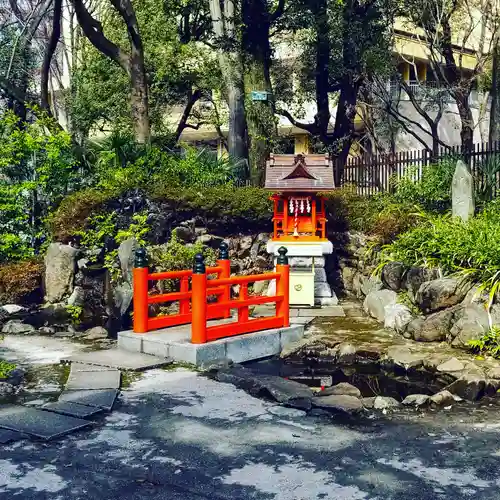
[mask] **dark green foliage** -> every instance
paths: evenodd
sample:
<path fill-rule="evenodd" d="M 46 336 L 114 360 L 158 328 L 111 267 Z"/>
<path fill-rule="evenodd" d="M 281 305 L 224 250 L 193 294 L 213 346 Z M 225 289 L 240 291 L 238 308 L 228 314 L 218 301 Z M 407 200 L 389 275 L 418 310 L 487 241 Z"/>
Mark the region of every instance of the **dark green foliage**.
<path fill-rule="evenodd" d="M 469 340 L 468 345 L 473 352 L 479 353 L 483 353 L 488 354 L 496 358 L 500 358 L 500 328 L 494 325 L 489 331 L 477 340 Z"/>

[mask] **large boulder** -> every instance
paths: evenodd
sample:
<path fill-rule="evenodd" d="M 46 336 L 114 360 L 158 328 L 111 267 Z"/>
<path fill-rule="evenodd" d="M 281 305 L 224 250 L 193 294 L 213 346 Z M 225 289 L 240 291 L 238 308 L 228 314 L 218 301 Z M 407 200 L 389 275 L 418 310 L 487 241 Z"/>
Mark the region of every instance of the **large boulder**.
<path fill-rule="evenodd" d="M 391 397 L 377 396 L 374 401 L 374 409 L 380 410 L 384 410 L 396 408 L 400 406 L 400 403 L 395 399 Z"/>
<path fill-rule="evenodd" d="M 471 304 L 461 309 L 455 316 L 453 325 L 450 330 L 448 339 L 454 347 L 465 347 L 470 340 L 476 340 L 483 336 L 489 329 L 489 323 L 488 312 L 484 306 L 479 304 L 471 303 Z"/>
<path fill-rule="evenodd" d="M 351 292 L 349 291 L 353 291 L 353 281 L 355 276 L 357 272 L 355 268 L 349 267 L 345 267 L 341 269 L 342 281 L 345 290 Z"/>
<path fill-rule="evenodd" d="M 479 400 L 484 394 L 486 386 L 486 380 L 482 377 L 474 373 L 467 373 L 455 381 L 446 388 L 453 394 L 455 394 L 462 398 L 471 401 Z"/>
<path fill-rule="evenodd" d="M 218 381 L 230 383 L 246 391 L 255 396 L 262 396 L 271 398 L 284 405 L 305 410 L 311 409 L 311 402 L 313 394 L 310 388 L 303 384 L 293 381 L 284 379 L 280 377 L 257 374 L 239 365 L 235 365 L 226 370 L 224 369 L 216 373 L 215 377 Z"/>
<path fill-rule="evenodd" d="M 440 311 L 431 315 L 419 323 L 417 328 L 412 329 L 411 326 L 414 320 L 408 325 L 407 332 L 412 331 L 412 336 L 414 340 L 419 341 L 426 342 L 441 341 L 445 340 L 450 328 L 455 311 L 453 308 L 441 311 Z"/>
<path fill-rule="evenodd" d="M 385 364 L 387 364 L 407 370 L 411 368 L 419 368 L 423 363 L 422 355 L 416 355 L 411 352 L 407 347 L 401 346 L 396 346 L 388 349 L 385 358 Z"/>
<path fill-rule="evenodd" d="M 402 288 L 407 290 L 409 296 L 411 300 L 414 300 L 416 294 L 422 283 L 435 279 L 439 278 L 439 274 L 438 270 L 420 267 L 410 267 L 405 274 L 403 279 Z"/>
<path fill-rule="evenodd" d="M 472 285 L 466 282 L 462 279 L 448 277 L 425 282 L 421 284 L 415 296 L 415 301 L 422 311 L 427 314 L 433 312 L 453 306 L 461 302 L 465 297 Z"/>
<path fill-rule="evenodd" d="M 400 290 L 402 286 L 404 274 L 406 270 L 405 264 L 395 261 L 394 262 L 390 262 L 383 267 L 381 277 L 382 281 L 386 287 L 394 291 Z"/>
<path fill-rule="evenodd" d="M 375 318 L 380 322 L 384 322 L 385 318 L 385 307 L 392 304 L 395 304 L 397 299 L 397 293 L 391 290 L 378 290 L 370 292 L 366 297 L 363 306 L 366 313 Z"/>
<path fill-rule="evenodd" d="M 317 395 L 323 397 L 334 395 L 342 395 L 353 396 L 358 398 L 361 397 L 361 393 L 359 389 L 351 384 L 346 382 L 342 382 L 333 386 L 326 388 Z"/>
<path fill-rule="evenodd" d="M 44 279 L 46 300 L 51 303 L 60 302 L 73 291 L 73 285 L 76 268 L 76 258 L 78 254 L 78 250 L 68 245 L 64 245 L 59 243 L 51 243 L 48 248 L 45 258 L 45 275 Z"/>
<path fill-rule="evenodd" d="M 193 241 L 195 237 L 195 232 L 191 227 L 187 226 L 180 226 L 176 228 L 171 232 L 175 232 L 178 239 L 184 242 L 189 243 Z M 198 235 L 204 234 L 203 232 L 199 231 L 197 231 Z M 206 228 L 202 228 L 202 230 L 206 232 Z"/>
<path fill-rule="evenodd" d="M 30 334 L 35 333 L 35 329 L 32 325 L 26 324 L 18 320 L 11 320 L 6 322 L 2 328 L 2 333 L 7 334 Z"/>
<path fill-rule="evenodd" d="M 412 314 L 410 310 L 406 305 L 397 303 L 385 306 L 384 310 L 385 318 L 384 323 L 384 327 L 396 330 L 398 333 L 402 333 L 405 329 L 407 325 L 411 322 L 413 318 Z"/>

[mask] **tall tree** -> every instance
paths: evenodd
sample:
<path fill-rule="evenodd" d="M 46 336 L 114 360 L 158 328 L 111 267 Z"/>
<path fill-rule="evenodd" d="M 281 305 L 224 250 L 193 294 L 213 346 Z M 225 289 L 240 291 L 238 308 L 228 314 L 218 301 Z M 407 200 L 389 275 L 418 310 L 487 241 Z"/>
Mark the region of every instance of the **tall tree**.
<path fill-rule="evenodd" d="M 210 10 L 213 28 L 217 43 L 220 48 L 218 56 L 224 87 L 224 91 L 229 111 L 228 149 L 230 156 L 248 162 L 247 127 L 245 108 L 244 76 L 242 59 L 237 38 L 238 34 L 238 27 L 241 21 L 241 10 L 235 0 L 209 0 Z"/>
<path fill-rule="evenodd" d="M 82 0 L 71 0 L 79 23 L 85 35 L 95 48 L 122 68 L 129 77 L 131 93 L 130 100 L 132 118 L 136 140 L 140 143 L 147 143 L 150 138 L 150 125 L 148 95 L 148 88 L 144 60 L 144 49 L 135 11 L 130 0 L 110 0 L 111 4 L 121 17 L 126 27 L 129 43 L 128 51 L 113 42 L 105 36 L 100 22 L 92 16 Z"/>

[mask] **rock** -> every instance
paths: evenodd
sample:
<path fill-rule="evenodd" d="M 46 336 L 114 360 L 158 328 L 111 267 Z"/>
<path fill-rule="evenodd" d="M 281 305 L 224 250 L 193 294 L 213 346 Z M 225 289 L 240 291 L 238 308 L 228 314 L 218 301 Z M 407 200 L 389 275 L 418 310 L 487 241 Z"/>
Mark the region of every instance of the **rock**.
<path fill-rule="evenodd" d="M 14 368 L 9 374 L 6 380 L 7 383 L 12 385 L 16 387 L 22 384 L 24 380 L 26 375 L 26 371 L 20 368 Z"/>
<path fill-rule="evenodd" d="M 351 384 L 346 382 L 342 382 L 333 386 L 329 387 L 318 393 L 318 397 L 323 397 L 331 395 L 344 395 L 353 396 L 358 398 L 361 397 L 361 393 L 359 389 Z"/>
<path fill-rule="evenodd" d="M 424 406 L 429 403 L 429 401 L 430 397 L 428 395 L 418 394 L 411 394 L 413 395 L 408 395 L 402 402 L 402 404 L 406 406 L 410 406 L 419 407 Z"/>
<path fill-rule="evenodd" d="M 405 330 L 404 331 L 404 337 L 407 338 L 411 338 L 413 339 L 423 327 L 425 320 L 425 318 L 419 317 L 415 318 L 409 322 Z"/>
<path fill-rule="evenodd" d="M 250 256 L 250 252 L 253 244 L 253 237 L 251 236 L 244 236 L 239 239 L 239 240 L 237 248 L 238 257 L 243 258 L 249 256 Z"/>
<path fill-rule="evenodd" d="M 362 282 L 361 287 L 361 292 L 366 296 L 371 292 L 380 290 L 383 288 L 383 284 L 380 278 L 372 276 Z"/>
<path fill-rule="evenodd" d="M 459 217 L 464 221 L 466 221 L 473 216 L 475 211 L 474 194 L 474 182 L 473 177 L 467 166 L 460 158 L 457 162 L 455 171 L 453 176 L 451 189 L 452 193 L 452 213 L 454 217 Z"/>
<path fill-rule="evenodd" d="M 118 311 L 121 316 L 125 315 L 132 301 L 133 297 L 133 290 L 131 284 L 124 282 L 117 285 L 113 287 L 113 298 L 114 304 Z"/>
<path fill-rule="evenodd" d="M 16 304 L 6 304 L 2 306 L 1 307 L 2 311 L 4 311 L 9 315 L 17 314 L 18 313 L 27 311 L 28 310 L 24 307 Z"/>
<path fill-rule="evenodd" d="M 356 356 L 356 349 L 351 343 L 343 342 L 337 346 L 337 359 L 338 363 L 343 364 L 350 364 L 354 363 Z"/>
<path fill-rule="evenodd" d="M 94 340 L 107 339 L 108 337 L 108 333 L 106 329 L 102 327 L 98 326 L 97 326 L 88 330 L 84 333 L 82 337 L 86 340 Z"/>
<path fill-rule="evenodd" d="M 402 286 L 403 278 L 406 268 L 404 264 L 400 262 L 390 262 L 382 268 L 381 278 L 384 285 L 388 288 L 396 292 L 400 290 Z"/>
<path fill-rule="evenodd" d="M 500 380 L 500 366 L 496 366 L 491 368 L 490 368 L 487 373 L 488 378 L 493 379 Z"/>
<path fill-rule="evenodd" d="M 38 329 L 38 332 L 43 335 L 52 335 L 56 333 L 55 328 L 48 326 L 43 326 Z"/>
<path fill-rule="evenodd" d="M 315 268 L 314 271 L 314 281 L 317 282 L 327 282 L 327 278 L 326 271 L 324 268 Z"/>
<path fill-rule="evenodd" d="M 262 271 L 267 270 L 270 266 L 267 258 L 263 256 L 260 255 L 255 258 L 254 264 L 257 269 L 262 272 Z"/>
<path fill-rule="evenodd" d="M 310 388 L 302 384 L 275 376 L 270 376 L 257 374 L 239 365 L 235 365 L 227 370 L 221 370 L 216 373 L 215 378 L 221 382 L 231 383 L 256 397 L 267 396 L 287 406 L 307 410 L 311 409 L 311 401 L 313 394 Z"/>
<path fill-rule="evenodd" d="M 90 262 L 91 261 L 87 258 L 82 258 L 77 260 L 77 266 L 79 270 L 86 269 L 88 266 Z"/>
<path fill-rule="evenodd" d="M 307 415 L 305 411 L 293 408 L 290 408 L 282 406 L 273 406 L 267 410 L 270 414 L 281 417 L 290 418 L 294 418 L 303 417 Z"/>
<path fill-rule="evenodd" d="M 85 296 L 83 288 L 79 286 L 75 286 L 73 291 L 69 298 L 67 300 L 67 304 L 71 306 L 79 306 L 79 307 L 83 306 L 83 305 L 85 301 Z"/>
<path fill-rule="evenodd" d="M 15 387 L 12 385 L 6 382 L 0 382 L 0 398 L 12 395 L 15 391 Z"/>
<path fill-rule="evenodd" d="M 131 285 L 133 280 L 133 272 L 135 256 L 135 250 L 139 247 L 138 243 L 135 238 L 130 238 L 120 243 L 118 250 L 118 255 L 122 276 L 123 281 Z"/>
<path fill-rule="evenodd" d="M 7 334 L 26 334 L 35 333 L 35 329 L 32 325 L 26 324 L 18 320 L 11 320 L 3 325 L 2 329 L 2 333 Z"/>
<path fill-rule="evenodd" d="M 362 405 L 363 403 L 364 408 L 371 409 L 373 410 L 376 397 L 365 397 L 361 399 Z"/>
<path fill-rule="evenodd" d="M 484 310 L 486 305 L 489 301 L 489 294 L 485 290 L 481 290 L 479 286 L 473 286 L 468 292 L 462 302 L 463 306 L 476 305 L 482 306 Z"/>
<path fill-rule="evenodd" d="M 363 305 L 365 312 L 379 321 L 384 323 L 385 315 L 385 306 L 396 303 L 397 295 L 395 291 L 389 290 L 379 290 L 370 292 L 366 297 Z"/>
<path fill-rule="evenodd" d="M 312 400 L 312 403 L 314 407 L 332 411 L 337 411 L 349 414 L 355 414 L 361 412 L 363 409 L 363 404 L 357 397 L 348 395 L 328 395 L 330 396 L 317 397 Z"/>
<path fill-rule="evenodd" d="M 463 363 L 456 358 L 454 357 L 437 366 L 437 371 L 442 373 L 457 372 L 463 371 L 465 367 Z"/>
<path fill-rule="evenodd" d="M 457 347 L 466 347 L 469 341 L 478 339 L 486 333 L 489 329 L 489 324 L 488 313 L 484 306 L 476 303 L 471 303 L 471 304 L 459 310 L 454 318 L 454 323 L 450 330 L 448 340 L 452 340 L 452 346 Z"/>
<path fill-rule="evenodd" d="M 219 249 L 221 243 L 224 241 L 222 237 L 217 236 L 208 234 L 205 234 L 198 237 L 197 241 L 213 249 Z"/>
<path fill-rule="evenodd" d="M 51 243 L 48 248 L 45 258 L 45 274 L 44 279 L 46 300 L 51 303 L 61 302 L 64 297 L 71 293 L 73 289 L 73 283 L 76 266 L 76 258 L 78 250 L 68 245 L 64 245 L 59 243 Z"/>
<path fill-rule="evenodd" d="M 408 348 L 401 346 L 388 348 L 385 359 L 393 365 L 407 370 L 410 368 L 417 368 L 423 365 L 422 355 L 418 356 L 412 353 Z"/>
<path fill-rule="evenodd" d="M 390 304 L 384 307 L 384 328 L 390 328 L 395 330 L 399 333 L 403 332 L 408 324 L 412 321 L 413 317 L 411 312 L 407 305 L 396 303 L 394 304 Z"/>
<path fill-rule="evenodd" d="M 315 282 L 314 285 L 314 296 L 320 298 L 330 298 L 332 297 L 332 293 L 329 283 Z"/>
<path fill-rule="evenodd" d="M 447 390 L 454 394 L 455 394 L 466 400 L 473 401 L 480 399 L 484 394 L 486 382 L 483 378 L 475 374 L 465 374 L 447 387 Z"/>
<path fill-rule="evenodd" d="M 343 285 L 345 290 L 349 291 L 353 291 L 353 281 L 354 277 L 357 272 L 354 268 L 350 267 L 344 267 L 341 272 Z"/>
<path fill-rule="evenodd" d="M 437 406 L 447 406 L 455 402 L 455 399 L 452 393 L 447 390 L 442 390 L 429 398 L 429 403 L 433 404 Z"/>
<path fill-rule="evenodd" d="M 210 361 L 201 363 L 200 368 L 202 371 L 211 372 L 216 372 L 220 370 L 227 370 L 233 366 L 233 361 L 228 358 L 221 358 Z"/>
<path fill-rule="evenodd" d="M 411 300 L 414 300 L 416 294 L 422 283 L 436 279 L 439 277 L 439 273 L 436 269 L 432 269 L 419 267 L 411 267 L 404 276 L 403 281 L 403 288 L 406 289 Z"/>
<path fill-rule="evenodd" d="M 387 409 L 396 408 L 400 406 L 400 403 L 395 399 L 391 397 L 378 396 L 375 398 L 374 405 L 374 409 L 380 410 Z"/>
<path fill-rule="evenodd" d="M 193 241 L 195 237 L 195 232 L 188 226 L 180 226 L 171 231 L 174 232 L 174 230 L 178 239 L 187 243 L 189 243 Z M 195 230 L 199 236 L 200 236 L 205 233 L 200 233 L 200 232 Z"/>
<path fill-rule="evenodd" d="M 445 339 L 449 331 L 451 322 L 455 311 L 451 309 L 447 309 L 433 314 L 426 318 L 421 324 L 419 329 L 413 332 L 413 336 L 414 340 L 425 342 L 441 341 Z M 413 320 L 408 326 L 408 332 L 413 322 Z"/>
<path fill-rule="evenodd" d="M 433 312 L 453 306 L 461 302 L 465 297 L 471 285 L 462 279 L 454 278 L 442 278 L 422 283 L 415 296 L 415 301 L 422 311 L 427 314 Z"/>

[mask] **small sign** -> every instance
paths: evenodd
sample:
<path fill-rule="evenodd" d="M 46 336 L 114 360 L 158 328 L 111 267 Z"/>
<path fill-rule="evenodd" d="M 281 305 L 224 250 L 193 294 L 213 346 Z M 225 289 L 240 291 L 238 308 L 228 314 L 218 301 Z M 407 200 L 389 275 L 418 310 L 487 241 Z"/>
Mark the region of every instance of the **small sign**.
<path fill-rule="evenodd" d="M 251 91 L 251 97 L 252 101 L 267 101 L 270 93 L 266 91 Z"/>

